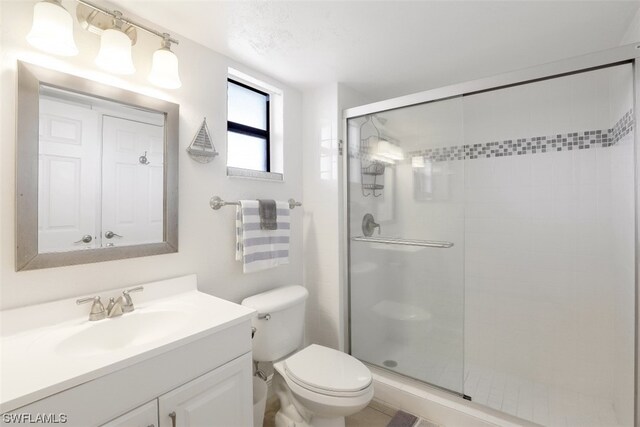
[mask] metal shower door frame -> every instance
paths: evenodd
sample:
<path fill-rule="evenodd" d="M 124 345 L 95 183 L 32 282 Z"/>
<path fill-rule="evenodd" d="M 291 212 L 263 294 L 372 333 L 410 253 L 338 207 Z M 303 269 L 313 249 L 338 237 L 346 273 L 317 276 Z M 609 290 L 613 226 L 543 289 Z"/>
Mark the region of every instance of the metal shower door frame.
<path fill-rule="evenodd" d="M 639 392 L 640 378 L 640 282 L 640 237 L 639 233 L 640 223 L 640 151 L 638 147 L 640 139 L 636 124 L 640 123 L 640 61 L 640 42 L 626 45 L 597 52 L 485 78 L 447 86 L 359 106 L 343 110 L 340 122 L 342 126 L 342 159 L 339 189 L 341 193 L 339 210 L 341 217 L 340 255 L 341 263 L 340 283 L 342 330 L 343 341 L 341 346 L 347 353 L 351 353 L 350 324 L 350 277 L 349 272 L 350 260 L 349 191 L 349 165 L 348 120 L 366 115 L 468 95 L 560 77 L 626 63 L 632 63 L 634 79 L 633 83 L 635 124 L 634 128 L 635 182 L 635 227 L 634 231 L 635 241 L 635 347 L 634 424 L 640 426 L 640 396 Z"/>

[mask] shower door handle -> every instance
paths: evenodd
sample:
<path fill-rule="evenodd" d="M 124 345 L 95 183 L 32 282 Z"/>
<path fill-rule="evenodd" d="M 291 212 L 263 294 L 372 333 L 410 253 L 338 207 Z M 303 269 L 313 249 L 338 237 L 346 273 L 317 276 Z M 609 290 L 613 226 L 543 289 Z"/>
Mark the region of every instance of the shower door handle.
<path fill-rule="evenodd" d="M 454 246 L 454 242 L 440 241 L 418 240 L 409 239 L 391 238 L 386 238 L 378 237 L 380 238 L 371 237 L 359 236 L 351 238 L 354 241 L 358 241 L 363 242 L 388 244 L 410 246 L 426 247 L 444 249 L 450 248 Z"/>

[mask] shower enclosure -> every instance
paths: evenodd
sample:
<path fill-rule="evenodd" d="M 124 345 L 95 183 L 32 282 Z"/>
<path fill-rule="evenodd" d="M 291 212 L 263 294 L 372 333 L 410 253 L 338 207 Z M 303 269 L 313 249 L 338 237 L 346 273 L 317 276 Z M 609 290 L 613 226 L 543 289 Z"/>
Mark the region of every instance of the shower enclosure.
<path fill-rule="evenodd" d="M 425 103 L 412 96 L 390 102 L 348 110 L 346 131 L 348 150 L 346 174 L 349 264 L 349 333 L 351 354 L 364 361 L 451 392 L 466 399 L 536 423 L 553 426 L 632 426 L 634 418 L 635 350 L 635 215 L 634 64 L 631 60 L 487 87 L 433 95 Z"/>

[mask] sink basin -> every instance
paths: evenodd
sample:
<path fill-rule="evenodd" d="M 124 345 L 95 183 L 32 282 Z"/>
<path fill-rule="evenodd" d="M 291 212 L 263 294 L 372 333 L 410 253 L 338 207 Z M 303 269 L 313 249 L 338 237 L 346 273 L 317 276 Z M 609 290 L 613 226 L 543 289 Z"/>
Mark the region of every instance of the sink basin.
<path fill-rule="evenodd" d="M 134 347 L 151 343 L 169 336 L 179 330 L 187 323 L 188 319 L 184 312 L 176 310 L 139 311 L 124 314 L 120 317 L 85 323 L 55 345 L 55 351 L 60 354 L 71 355 L 88 356 L 105 352 Z"/>

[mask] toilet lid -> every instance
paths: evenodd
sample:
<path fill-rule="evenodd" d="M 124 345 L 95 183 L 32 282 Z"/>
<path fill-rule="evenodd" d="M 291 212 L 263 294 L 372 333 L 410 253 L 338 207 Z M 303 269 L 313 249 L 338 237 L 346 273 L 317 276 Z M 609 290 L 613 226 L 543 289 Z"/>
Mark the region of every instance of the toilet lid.
<path fill-rule="evenodd" d="M 367 388 L 372 382 L 371 373 L 365 365 L 353 357 L 340 351 L 318 345 L 313 344 L 284 360 L 284 366 L 288 376 L 302 386 L 306 385 L 316 389 L 332 392 L 356 392 Z"/>

